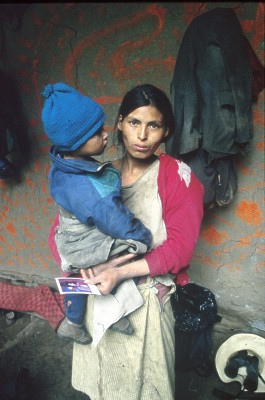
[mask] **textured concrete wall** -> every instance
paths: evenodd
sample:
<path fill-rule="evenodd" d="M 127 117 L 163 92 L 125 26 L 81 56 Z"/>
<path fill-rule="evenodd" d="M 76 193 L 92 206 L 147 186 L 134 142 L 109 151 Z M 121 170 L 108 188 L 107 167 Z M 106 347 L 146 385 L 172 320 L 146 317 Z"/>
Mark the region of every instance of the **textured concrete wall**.
<path fill-rule="evenodd" d="M 29 126 L 28 132 L 32 149 L 30 155 L 20 154 L 11 154 L 10 159 L 17 163 L 21 171 L 21 179 L 17 182 L 0 181 L 1 198 L 0 271 L 2 277 L 25 280 L 29 282 L 53 282 L 54 277 L 60 275 L 59 268 L 54 264 L 47 246 L 47 238 L 49 227 L 57 210 L 49 194 L 47 174 L 49 170 L 50 162 L 47 154 L 50 144 L 43 131 L 40 115 L 42 104 L 41 92 L 46 83 L 64 81 L 92 97 L 103 105 L 107 114 L 106 128 L 111 132 L 120 100 L 126 91 L 137 84 L 147 82 L 156 85 L 168 93 L 176 58 L 183 34 L 193 18 L 215 7 L 227 7 L 234 8 L 244 32 L 260 60 L 264 63 L 264 3 L 197 3 L 152 3 L 32 4 L 24 11 L 21 27 L 15 31 L 10 24 L 4 24 L 4 39 L 6 46 L 6 55 L 1 57 L 1 65 L 12 72 L 17 82 L 25 115 Z M 221 314 L 228 319 L 230 325 L 240 325 L 246 329 L 261 332 L 265 332 L 264 210 L 264 90 L 257 104 L 253 105 L 254 127 L 254 136 L 249 155 L 239 158 L 237 165 L 239 183 L 237 196 L 228 207 L 210 209 L 206 212 L 198 245 L 191 264 L 190 275 L 193 280 L 211 289 L 216 295 Z M 117 156 L 114 146 L 110 145 L 104 159 L 113 159 Z"/>

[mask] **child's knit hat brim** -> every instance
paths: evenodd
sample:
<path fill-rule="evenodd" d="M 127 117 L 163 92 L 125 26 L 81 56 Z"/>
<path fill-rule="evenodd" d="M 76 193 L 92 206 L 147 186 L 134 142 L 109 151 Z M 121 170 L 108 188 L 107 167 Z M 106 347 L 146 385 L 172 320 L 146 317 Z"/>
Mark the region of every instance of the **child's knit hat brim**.
<path fill-rule="evenodd" d="M 76 90 L 63 83 L 57 83 L 53 85 L 49 84 L 44 88 L 43 95 L 46 99 L 42 112 L 42 121 L 47 135 L 54 145 L 61 151 L 71 151 L 75 150 L 91 138 L 104 123 L 106 116 L 101 106 L 90 98 L 81 94 Z"/>

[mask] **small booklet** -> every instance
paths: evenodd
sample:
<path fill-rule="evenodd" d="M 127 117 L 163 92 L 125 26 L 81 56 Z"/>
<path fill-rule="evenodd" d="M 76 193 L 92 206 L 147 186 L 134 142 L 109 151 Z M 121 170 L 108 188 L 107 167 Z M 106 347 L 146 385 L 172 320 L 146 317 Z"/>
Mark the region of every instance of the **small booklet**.
<path fill-rule="evenodd" d="M 87 283 L 85 283 L 85 280 L 81 278 L 65 277 L 57 277 L 59 278 L 55 278 L 60 294 L 65 294 L 69 293 L 76 294 L 84 294 L 89 295 L 87 294 L 101 295 L 101 294 L 96 285 L 91 285 Z"/>

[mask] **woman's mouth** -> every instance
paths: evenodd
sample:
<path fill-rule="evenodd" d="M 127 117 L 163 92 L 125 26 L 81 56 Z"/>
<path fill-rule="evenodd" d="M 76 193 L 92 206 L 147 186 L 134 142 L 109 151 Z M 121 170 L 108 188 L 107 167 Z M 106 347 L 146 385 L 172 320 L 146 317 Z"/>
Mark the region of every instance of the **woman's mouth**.
<path fill-rule="evenodd" d="M 134 149 L 140 152 L 146 152 L 150 149 L 149 148 L 148 146 L 137 145 L 132 146 L 134 147 Z"/>

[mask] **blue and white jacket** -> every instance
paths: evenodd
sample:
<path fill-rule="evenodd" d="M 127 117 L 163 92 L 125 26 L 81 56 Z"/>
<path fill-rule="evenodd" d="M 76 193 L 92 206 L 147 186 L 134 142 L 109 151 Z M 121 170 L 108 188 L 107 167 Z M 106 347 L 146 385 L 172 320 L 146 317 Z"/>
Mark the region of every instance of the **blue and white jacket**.
<path fill-rule="evenodd" d="M 120 173 L 109 163 L 101 163 L 91 158 L 91 161 L 72 159 L 64 159 L 56 149 L 54 145 L 49 153 L 53 163 L 49 175 L 51 196 L 60 207 L 60 227 L 58 231 L 60 238 L 57 242 L 59 253 L 65 264 L 72 264 L 72 267 L 83 268 L 102 262 L 110 257 L 110 251 L 116 239 L 121 239 L 120 244 L 127 240 L 127 247 L 130 241 L 142 242 L 145 249 L 133 251 L 144 253 L 151 243 L 152 239 L 150 230 L 146 228 L 140 220 L 136 218 L 122 202 Z M 83 257 L 83 253 L 93 253 L 93 260 Z M 63 270 L 69 271 L 75 269 L 66 267 Z M 74 259 L 70 259 L 69 252 L 73 254 Z M 98 258 L 95 254 L 98 249 Z"/>

